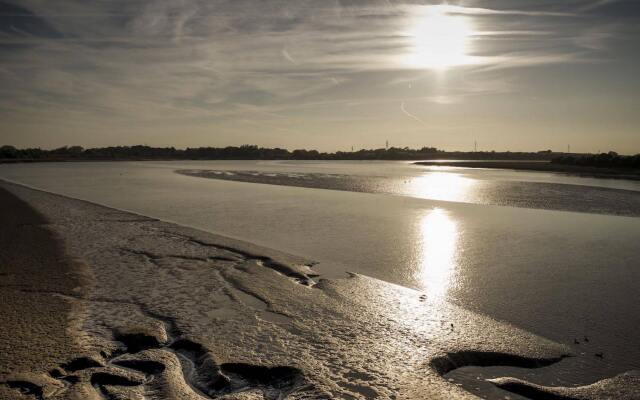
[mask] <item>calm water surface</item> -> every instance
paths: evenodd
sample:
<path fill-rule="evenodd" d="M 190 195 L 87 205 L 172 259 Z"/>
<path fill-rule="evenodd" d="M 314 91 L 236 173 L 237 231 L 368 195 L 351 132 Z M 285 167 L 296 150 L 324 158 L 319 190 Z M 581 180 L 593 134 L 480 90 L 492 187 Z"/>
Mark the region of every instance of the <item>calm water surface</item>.
<path fill-rule="evenodd" d="M 574 177 L 550 173 L 418 167 L 406 162 L 294 162 L 219 161 L 194 162 L 54 163 L 50 164 L 0 165 L 0 177 L 40 188 L 246 240 L 317 260 L 319 272 L 327 276 L 338 276 L 349 270 L 420 290 L 575 347 L 576 358 L 555 373 L 555 383 L 578 383 L 640 367 L 640 290 L 640 182 Z M 216 179 L 177 174 L 176 169 L 193 171 Z M 604 359 L 592 357 L 596 352 L 604 352 Z M 574 338 L 580 338 L 581 345 L 573 346 Z"/>

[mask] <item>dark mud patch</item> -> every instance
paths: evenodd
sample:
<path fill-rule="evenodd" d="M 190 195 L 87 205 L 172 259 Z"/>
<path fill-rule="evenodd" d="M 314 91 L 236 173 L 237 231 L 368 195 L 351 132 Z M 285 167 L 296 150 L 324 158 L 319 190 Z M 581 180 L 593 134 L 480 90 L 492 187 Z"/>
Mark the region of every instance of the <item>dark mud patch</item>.
<path fill-rule="evenodd" d="M 60 365 L 64 370 L 70 372 L 74 372 L 86 369 L 104 367 L 101 363 L 91 358 L 85 357 L 81 357 L 73 360 L 67 363 Z"/>
<path fill-rule="evenodd" d="M 124 344 L 127 352 L 132 353 L 137 353 L 144 350 L 156 348 L 160 348 L 161 344 L 157 337 L 143 333 L 122 333 L 118 332 L 114 335 L 114 339 Z"/>
<path fill-rule="evenodd" d="M 119 360 L 113 361 L 113 364 L 126 368 L 141 372 L 146 374 L 153 375 L 159 374 L 165 370 L 165 365 L 159 362 L 146 360 L 141 360 L 134 359 L 130 360 Z"/>
<path fill-rule="evenodd" d="M 266 367 L 239 363 L 228 363 L 220 365 L 222 372 L 228 375 L 239 377 L 252 385 L 267 386 L 272 386 L 282 388 L 289 387 L 294 382 L 304 379 L 303 373 L 296 368 L 285 366 Z"/>
<path fill-rule="evenodd" d="M 73 375 L 69 375 L 67 376 L 63 376 L 59 378 L 61 380 L 71 385 L 76 384 L 80 381 L 80 378 L 77 376 Z"/>
<path fill-rule="evenodd" d="M 197 362 L 205 357 L 207 357 L 208 353 L 207 349 L 202 345 L 187 339 L 178 339 L 168 347 L 179 353 L 184 355 L 190 359 Z"/>
<path fill-rule="evenodd" d="M 20 380 L 15 380 L 13 381 L 7 381 L 6 384 L 9 388 L 16 389 L 23 394 L 36 396 L 34 397 L 39 400 L 43 399 L 43 391 L 42 387 L 34 383 L 28 381 Z"/>
<path fill-rule="evenodd" d="M 144 383 L 144 382 L 133 379 L 123 376 L 110 373 L 102 372 L 98 372 L 93 374 L 92 375 L 90 381 L 93 386 L 111 385 L 118 386 L 138 386 Z"/>

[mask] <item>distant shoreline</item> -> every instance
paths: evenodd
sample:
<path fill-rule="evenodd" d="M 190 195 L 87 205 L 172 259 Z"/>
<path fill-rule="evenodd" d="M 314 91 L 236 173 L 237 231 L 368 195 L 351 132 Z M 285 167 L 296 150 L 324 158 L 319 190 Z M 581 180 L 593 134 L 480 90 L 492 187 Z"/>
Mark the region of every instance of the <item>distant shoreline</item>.
<path fill-rule="evenodd" d="M 605 179 L 617 179 L 640 180 L 640 170 L 635 169 L 570 165 L 554 163 L 549 160 L 459 160 L 437 161 L 417 161 L 406 159 L 301 159 L 274 159 L 270 161 L 282 160 L 295 161 L 361 161 L 365 162 L 378 161 L 414 161 L 413 165 L 430 166 L 440 166 L 481 169 L 502 169 L 522 171 L 551 172 Z M 0 164 L 47 163 L 56 162 L 127 162 L 159 161 L 163 162 L 174 161 L 250 161 L 255 160 L 268 161 L 263 159 L 239 158 L 211 159 L 151 158 L 122 158 L 100 159 L 68 158 L 64 159 L 0 159 Z"/>
<path fill-rule="evenodd" d="M 0 159 L 0 164 L 16 164 L 47 163 L 57 162 L 60 163 L 85 162 L 122 162 L 145 161 L 199 161 L 195 160 L 174 158 L 160 159 L 162 158 L 108 158 L 104 159 L 90 158 L 72 158 L 56 159 L 50 158 L 52 159 Z"/>
<path fill-rule="evenodd" d="M 415 162 L 414 165 L 431 166 L 441 166 L 482 169 L 506 169 L 522 171 L 554 172 L 608 179 L 619 179 L 640 180 L 640 171 L 632 169 L 611 168 L 571 165 L 553 163 L 549 161 L 515 160 L 492 160 L 488 161 L 425 161 Z"/>

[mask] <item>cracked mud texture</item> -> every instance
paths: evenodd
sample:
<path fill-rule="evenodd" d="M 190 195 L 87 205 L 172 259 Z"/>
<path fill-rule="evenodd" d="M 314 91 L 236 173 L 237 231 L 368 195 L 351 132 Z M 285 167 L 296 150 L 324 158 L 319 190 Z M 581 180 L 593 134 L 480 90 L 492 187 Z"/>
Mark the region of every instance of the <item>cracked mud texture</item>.
<path fill-rule="evenodd" d="M 534 368 L 559 362 L 570 350 L 558 344 L 411 290 L 359 275 L 337 280 L 317 279 L 309 261 L 250 244 L 81 201 L 0 182 L 13 194 L 0 193 L 4 212 L 13 225 L 2 234 L 3 266 L 2 288 L 4 319 L 3 346 L 18 346 L 19 350 L 1 354 L 0 398 L 93 399 L 374 399 L 466 399 L 476 397 L 441 376 L 447 371 L 467 365 L 508 365 Z"/>

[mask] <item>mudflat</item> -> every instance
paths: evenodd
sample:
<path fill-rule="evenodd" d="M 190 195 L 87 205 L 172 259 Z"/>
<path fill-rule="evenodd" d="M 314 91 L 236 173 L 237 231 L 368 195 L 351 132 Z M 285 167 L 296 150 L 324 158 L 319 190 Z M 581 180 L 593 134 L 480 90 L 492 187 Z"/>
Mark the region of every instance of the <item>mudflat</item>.
<path fill-rule="evenodd" d="M 317 275 L 308 260 L 247 243 L 142 216 L 7 183 L 1 183 L 0 200 L 3 225 L 0 237 L 2 308 L 2 353 L 0 357 L 0 399 L 210 399 L 469 399 L 478 397 L 448 380 L 445 374 L 465 366 L 513 366 L 525 369 L 550 367 L 572 355 L 567 347 L 421 293 L 360 275 L 330 280 Z M 621 399 L 637 398 L 640 376 L 631 372 L 581 388 L 553 388 L 506 376 L 493 382 L 498 387 L 533 398 L 593 399 L 611 397 Z"/>

